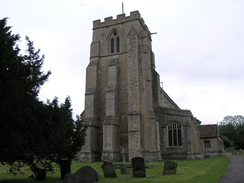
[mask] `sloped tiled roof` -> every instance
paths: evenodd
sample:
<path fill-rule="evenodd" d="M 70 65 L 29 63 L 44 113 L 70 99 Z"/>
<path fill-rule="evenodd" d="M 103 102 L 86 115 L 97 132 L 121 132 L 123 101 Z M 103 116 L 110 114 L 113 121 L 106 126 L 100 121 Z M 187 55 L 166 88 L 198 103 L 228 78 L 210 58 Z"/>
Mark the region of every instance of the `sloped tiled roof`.
<path fill-rule="evenodd" d="M 83 111 L 80 115 L 80 119 L 83 120 L 85 119 L 85 110 L 83 110 Z"/>
<path fill-rule="evenodd" d="M 217 125 L 213 124 L 215 125 L 202 125 L 198 126 L 200 133 L 200 138 L 206 138 L 217 137 L 218 135 L 218 131 L 217 127 L 218 129 Z"/>

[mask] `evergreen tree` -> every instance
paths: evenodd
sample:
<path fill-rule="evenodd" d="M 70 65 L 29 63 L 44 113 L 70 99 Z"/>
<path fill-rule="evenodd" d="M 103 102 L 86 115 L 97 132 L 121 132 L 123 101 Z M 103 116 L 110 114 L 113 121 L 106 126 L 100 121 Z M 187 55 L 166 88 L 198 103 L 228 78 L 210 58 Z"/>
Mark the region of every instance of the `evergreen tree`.
<path fill-rule="evenodd" d="M 0 148 L 0 161 L 11 165 L 14 164 L 28 163 L 32 161 L 33 157 L 30 157 L 30 152 L 34 143 L 34 139 L 33 129 L 39 125 L 35 115 L 38 111 L 38 106 L 42 105 L 37 98 L 40 87 L 48 78 L 51 73 L 44 73 L 40 70 L 44 60 L 44 56 L 39 57 L 39 50 L 35 51 L 33 44 L 28 37 L 26 38 L 28 47 L 26 55 L 22 56 L 19 54 L 20 50 L 17 43 L 20 39 L 20 35 L 15 35 L 9 30 L 12 28 L 7 26 L 7 18 L 0 20 L 0 94 Z"/>
<path fill-rule="evenodd" d="M 45 103 L 39 100 L 38 95 L 41 87 L 47 80 L 51 72 L 44 73 L 41 69 L 44 61 L 44 55 L 40 56 L 40 50 L 35 50 L 33 42 L 26 36 L 27 46 L 26 55 L 20 55 L 20 50 L 17 43 L 20 39 L 20 35 L 15 35 L 9 30 L 12 28 L 7 26 L 7 19 L 5 18 L 0 21 L 0 110 L 0 162 L 4 164 L 9 164 L 11 173 L 19 172 L 21 167 L 25 165 L 31 166 L 35 172 L 37 166 L 40 166 L 48 171 L 53 171 L 53 162 L 59 162 L 61 158 L 73 159 L 78 150 L 84 145 L 85 132 L 86 127 L 82 126 L 79 120 L 75 121 L 72 118 L 71 102 L 69 97 L 65 100 L 64 104 L 59 105 L 57 97 L 51 102 Z"/>

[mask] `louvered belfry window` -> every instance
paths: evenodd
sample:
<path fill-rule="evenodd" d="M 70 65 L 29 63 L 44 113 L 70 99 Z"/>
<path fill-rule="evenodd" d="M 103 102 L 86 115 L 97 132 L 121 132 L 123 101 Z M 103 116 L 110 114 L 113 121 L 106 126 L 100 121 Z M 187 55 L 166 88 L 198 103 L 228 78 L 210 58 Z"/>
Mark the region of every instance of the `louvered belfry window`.
<path fill-rule="evenodd" d="M 113 31 L 112 36 L 111 34 L 110 45 L 110 52 L 112 53 L 116 53 L 120 52 L 120 39 L 118 34 L 117 31 Z"/>

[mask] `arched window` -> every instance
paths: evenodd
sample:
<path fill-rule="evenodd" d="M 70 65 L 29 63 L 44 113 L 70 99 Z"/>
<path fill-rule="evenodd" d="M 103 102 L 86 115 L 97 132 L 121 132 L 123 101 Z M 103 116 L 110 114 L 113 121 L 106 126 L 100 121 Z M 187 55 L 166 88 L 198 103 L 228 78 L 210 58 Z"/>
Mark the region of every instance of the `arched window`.
<path fill-rule="evenodd" d="M 168 127 L 168 145 L 171 146 L 182 146 L 182 140 L 181 129 L 181 125 L 175 122 L 173 122 L 169 124 Z"/>
<path fill-rule="evenodd" d="M 110 51 L 111 53 L 115 53 L 120 52 L 120 39 L 117 32 L 115 31 L 114 30 L 111 36 L 110 43 Z"/>

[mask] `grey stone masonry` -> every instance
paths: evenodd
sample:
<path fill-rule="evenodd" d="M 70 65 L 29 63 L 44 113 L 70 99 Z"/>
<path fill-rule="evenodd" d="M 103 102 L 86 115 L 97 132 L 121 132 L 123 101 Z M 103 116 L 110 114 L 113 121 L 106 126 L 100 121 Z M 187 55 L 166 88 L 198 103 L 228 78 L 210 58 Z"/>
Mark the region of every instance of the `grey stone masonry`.
<path fill-rule="evenodd" d="M 106 93 L 106 116 L 103 125 L 103 131 L 106 132 L 103 136 L 103 145 L 102 160 L 104 161 L 108 160 L 119 161 L 120 154 L 119 149 L 119 139 L 117 133 L 118 135 L 119 125 L 117 119 L 116 108 L 117 108 L 116 104 L 117 96 L 117 71 L 118 73 L 117 65 L 118 59 L 114 59 L 109 62 L 108 67 L 108 77 Z"/>
<path fill-rule="evenodd" d="M 155 67 L 154 55 L 151 49 L 151 34 L 143 19 L 138 11 L 130 12 L 130 16 L 125 16 L 125 14 L 118 15 L 116 19 L 109 17 L 105 18 L 104 22 L 97 20 L 93 22 L 93 34 L 90 55 L 90 62 L 87 69 L 84 122 L 88 127 L 86 138 L 86 143 L 77 156 L 80 161 L 87 162 L 102 160 L 103 161 L 122 161 L 123 158 L 130 161 L 133 157 L 140 156 L 144 157 L 146 161 L 157 161 L 161 159 L 160 155 L 159 126 L 155 116 L 154 111 L 159 104 L 153 102 L 158 99 L 159 95 L 156 96 L 154 90 L 158 91 L 159 85 L 158 80 L 153 84 L 153 75 Z M 127 153 L 123 157 L 120 152 L 123 147 Z M 138 150 L 140 147 L 144 150 L 139 153 Z"/>
<path fill-rule="evenodd" d="M 128 71 L 127 76 L 128 104 L 128 132 L 129 154 L 129 159 L 131 159 L 134 157 L 139 156 L 137 150 L 141 145 L 140 121 L 141 120 L 140 111 L 140 100 L 139 95 L 140 97 L 139 88 L 139 70 L 138 49 L 138 36 L 134 28 L 132 26 L 131 28 L 128 35 L 127 41 L 128 47 L 127 45 L 128 50 L 127 59 L 127 69 Z"/>
<path fill-rule="evenodd" d="M 101 22 L 100 18 L 99 20 L 97 20 L 93 21 L 93 30 L 96 29 L 101 28 L 107 26 L 115 26 L 113 25 L 124 23 L 130 21 L 139 20 L 143 26 L 144 25 L 145 25 L 144 21 L 141 17 L 140 13 L 137 11 L 135 11 L 130 13 L 130 16 L 126 17 L 125 14 L 123 14 L 117 15 L 117 19 L 113 19 L 113 17 L 109 17 L 105 18 L 104 22 Z"/>

